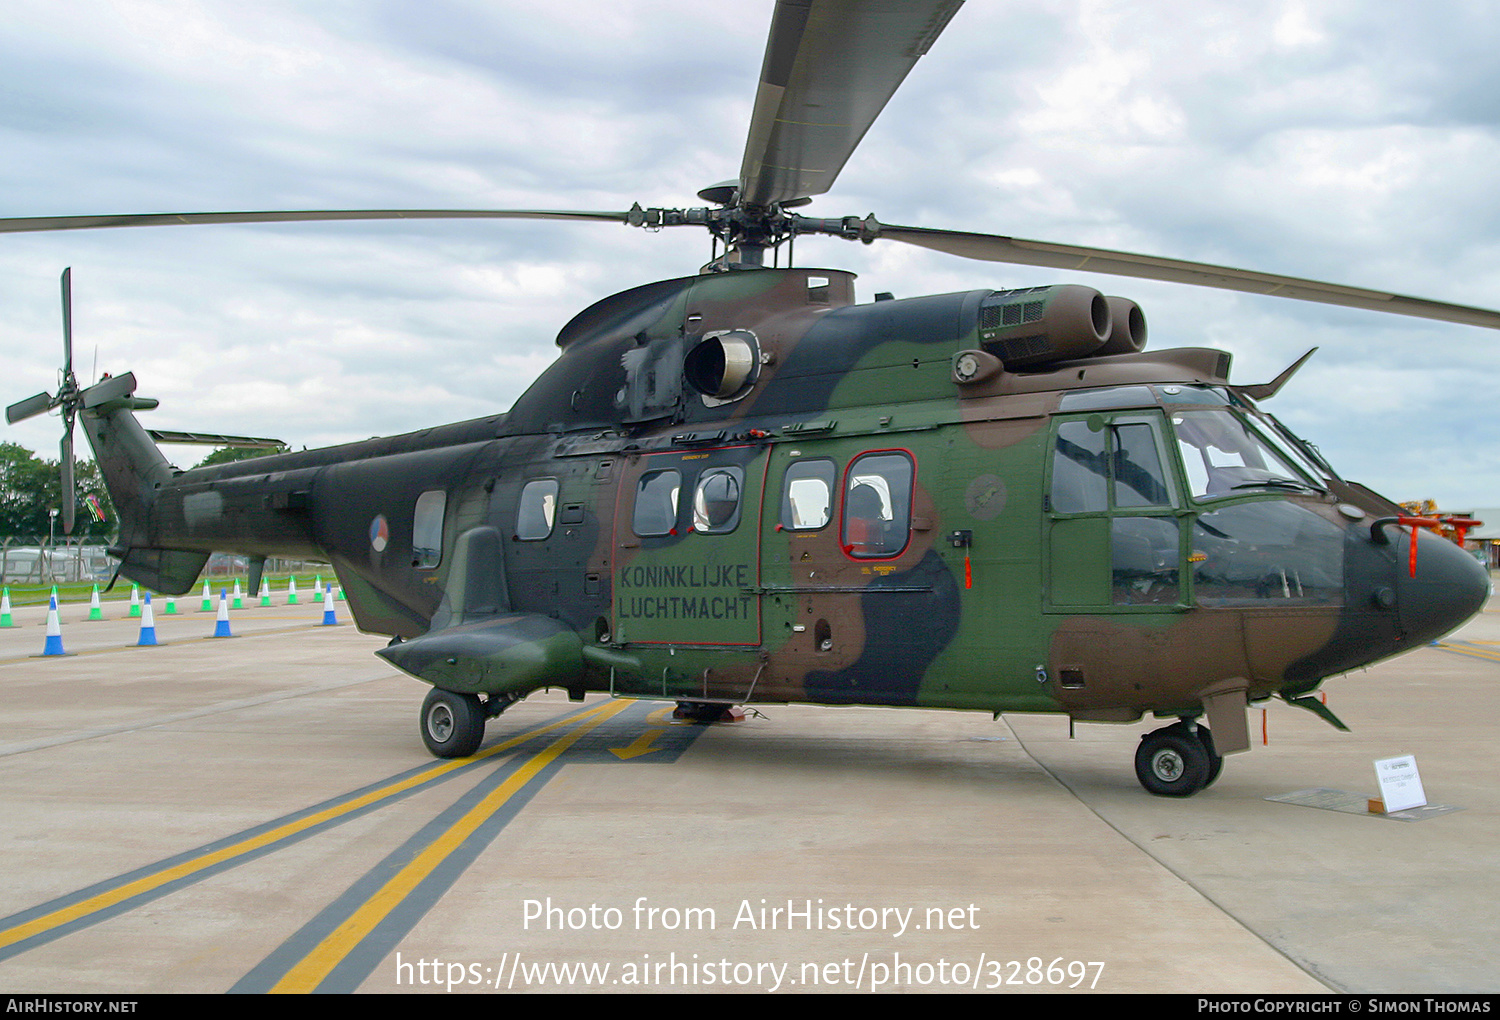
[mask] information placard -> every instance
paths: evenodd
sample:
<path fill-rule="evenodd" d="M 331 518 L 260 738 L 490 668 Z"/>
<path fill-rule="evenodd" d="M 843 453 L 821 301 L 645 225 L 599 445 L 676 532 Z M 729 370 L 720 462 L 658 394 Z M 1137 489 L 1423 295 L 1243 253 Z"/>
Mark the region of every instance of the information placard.
<path fill-rule="evenodd" d="M 1414 756 L 1409 755 L 1374 761 L 1378 783 L 1386 813 L 1425 806 L 1427 802 Z"/>

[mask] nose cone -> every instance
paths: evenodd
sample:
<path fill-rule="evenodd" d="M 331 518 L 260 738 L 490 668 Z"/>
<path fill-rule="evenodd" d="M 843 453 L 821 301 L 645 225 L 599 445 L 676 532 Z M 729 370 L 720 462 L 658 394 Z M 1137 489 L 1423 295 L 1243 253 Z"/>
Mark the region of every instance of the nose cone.
<path fill-rule="evenodd" d="M 1399 542 L 1394 570 L 1397 613 L 1408 643 L 1428 642 L 1448 633 L 1466 621 L 1482 607 L 1489 594 L 1489 573 L 1475 558 L 1453 543 L 1425 530 L 1418 530 L 1415 575 L 1409 570 L 1411 533 L 1407 529 Z"/>

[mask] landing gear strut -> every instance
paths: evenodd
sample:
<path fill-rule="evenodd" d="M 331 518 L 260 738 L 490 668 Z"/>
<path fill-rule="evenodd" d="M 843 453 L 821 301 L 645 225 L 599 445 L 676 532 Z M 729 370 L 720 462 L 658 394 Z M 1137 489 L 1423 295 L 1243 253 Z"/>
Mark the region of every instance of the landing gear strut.
<path fill-rule="evenodd" d="M 1187 797 L 1212 784 L 1221 772 L 1223 759 L 1215 750 L 1211 734 L 1206 727 L 1190 725 L 1186 720 L 1144 735 L 1134 757 L 1138 780 L 1149 792 L 1161 796 Z"/>

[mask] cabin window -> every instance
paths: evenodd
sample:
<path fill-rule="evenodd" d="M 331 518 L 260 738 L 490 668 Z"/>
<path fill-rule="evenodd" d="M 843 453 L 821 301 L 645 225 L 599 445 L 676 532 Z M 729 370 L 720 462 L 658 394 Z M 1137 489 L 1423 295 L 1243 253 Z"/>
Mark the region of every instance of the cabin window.
<path fill-rule="evenodd" d="M 861 456 L 852 463 L 847 474 L 844 497 L 842 544 L 847 555 L 858 558 L 889 558 L 898 555 L 907 545 L 910 533 L 910 509 L 914 470 L 910 456 L 902 452 L 880 452 Z"/>
<path fill-rule="evenodd" d="M 824 459 L 796 461 L 789 465 L 784 476 L 780 518 L 780 525 L 787 530 L 817 530 L 825 526 L 831 518 L 832 492 L 837 471 L 833 461 Z"/>
<path fill-rule="evenodd" d="M 426 569 L 435 568 L 441 562 L 443 526 L 446 498 L 445 491 L 433 490 L 421 494 L 415 502 L 412 547 L 412 567 Z"/>
<path fill-rule="evenodd" d="M 530 480 L 522 489 L 516 525 L 516 538 L 525 541 L 541 540 L 550 536 L 554 525 L 559 482 L 551 478 Z"/>
<path fill-rule="evenodd" d="M 699 477 L 694 496 L 693 507 L 693 526 L 695 531 L 706 533 L 729 533 L 736 528 L 741 516 L 742 469 L 736 467 L 706 469 Z"/>
<path fill-rule="evenodd" d="M 678 497 L 681 486 L 681 475 L 676 469 L 646 472 L 637 484 L 633 524 L 634 534 L 644 537 L 665 535 L 675 531 L 678 512 Z"/>

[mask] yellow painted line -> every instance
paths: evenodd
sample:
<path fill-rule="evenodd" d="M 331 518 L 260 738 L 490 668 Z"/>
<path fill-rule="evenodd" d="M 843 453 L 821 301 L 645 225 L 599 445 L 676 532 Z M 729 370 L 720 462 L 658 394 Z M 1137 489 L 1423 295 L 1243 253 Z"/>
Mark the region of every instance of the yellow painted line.
<path fill-rule="evenodd" d="M 1437 647 L 1441 649 L 1469 657 L 1490 661 L 1500 662 L 1500 652 L 1490 650 L 1482 648 L 1440 642 Z"/>
<path fill-rule="evenodd" d="M 611 752 L 622 760 L 627 760 L 660 750 L 650 745 L 667 730 L 660 728 L 653 728 L 644 730 L 629 746 L 621 748 L 610 748 Z"/>
<path fill-rule="evenodd" d="M 510 798 L 587 732 L 630 706 L 633 701 L 608 702 L 588 718 L 572 720 L 581 723 L 524 764 L 393 877 L 347 920 L 287 972 L 270 992 L 311 993 L 358 944 L 436 868 Z"/>
<path fill-rule="evenodd" d="M 369 792 L 359 797 L 145 876 L 0 932 L 0 949 L 113 906 L 137 896 L 365 807 L 375 802 L 432 781 L 451 772 L 503 753 L 537 736 L 593 716 L 599 722 L 634 702 L 619 703 L 606 702 L 595 708 L 524 733 L 480 752 L 471 758 L 448 760 L 407 778 Z"/>

